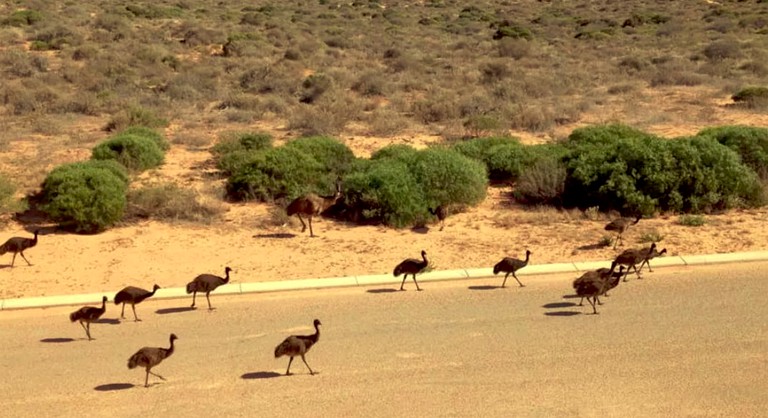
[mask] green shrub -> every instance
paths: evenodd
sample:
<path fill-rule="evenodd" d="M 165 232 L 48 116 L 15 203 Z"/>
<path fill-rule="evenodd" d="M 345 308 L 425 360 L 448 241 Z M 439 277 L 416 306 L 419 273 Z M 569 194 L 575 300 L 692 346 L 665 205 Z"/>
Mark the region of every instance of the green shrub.
<path fill-rule="evenodd" d="M 337 177 L 328 175 L 327 169 L 310 155 L 295 147 L 283 146 L 257 152 L 250 152 L 243 161 L 235 165 L 226 185 L 227 196 L 235 200 L 252 200 L 271 201 L 277 199 L 292 199 L 304 193 L 330 190 Z"/>
<path fill-rule="evenodd" d="M 123 165 L 130 170 L 135 171 L 143 171 L 147 169 L 156 167 L 162 164 L 164 159 L 163 151 L 158 146 L 156 142 L 151 139 L 141 136 L 125 134 L 121 134 L 105 141 L 93 148 L 92 153 L 92 159 L 97 160 L 115 160 Z"/>
<path fill-rule="evenodd" d="M 242 151 L 255 151 L 264 150 L 272 147 L 273 140 L 270 134 L 264 133 L 247 132 L 245 133 L 236 133 L 213 146 L 212 153 L 217 156 L 221 157 L 233 152 Z"/>
<path fill-rule="evenodd" d="M 409 164 L 413 163 L 419 151 L 409 145 L 401 144 L 392 144 L 379 149 L 370 155 L 371 160 L 388 159 L 394 159 Z"/>
<path fill-rule="evenodd" d="M 633 138 L 644 139 L 652 139 L 654 136 L 634 128 L 621 124 L 611 124 L 607 125 L 595 125 L 575 129 L 569 136 L 566 145 L 578 145 L 585 142 L 597 144 L 606 143 L 611 143 L 618 139 L 629 139 Z"/>
<path fill-rule="evenodd" d="M 17 10 L 12 13 L 9 17 L 3 20 L 3 23 L 12 26 L 16 26 L 16 27 L 33 25 L 39 21 L 44 20 L 42 14 L 38 11 L 29 9 L 31 10 Z"/>
<path fill-rule="evenodd" d="M 161 150 L 166 151 L 170 149 L 170 143 L 159 133 L 153 129 L 143 126 L 129 126 L 129 127 L 119 132 L 116 136 L 127 135 L 132 135 L 144 137 L 153 140 L 158 146 Z"/>
<path fill-rule="evenodd" d="M 181 220 L 201 222 L 208 222 L 222 213 L 222 206 L 213 204 L 202 203 L 197 192 L 191 189 L 184 189 L 173 183 L 164 183 L 159 185 L 144 187 L 130 191 L 127 196 L 128 204 L 127 216 L 132 217 L 154 218 L 168 220 Z"/>
<path fill-rule="evenodd" d="M 142 126 L 150 128 L 159 128 L 167 126 L 169 124 L 167 120 L 157 116 L 149 110 L 141 107 L 132 107 L 127 109 L 123 110 L 112 116 L 106 125 L 105 130 L 110 131 L 119 131 L 130 126 Z"/>
<path fill-rule="evenodd" d="M 681 215 L 678 220 L 679 225 L 695 227 L 702 226 L 706 223 L 706 219 L 700 215 Z"/>
<path fill-rule="evenodd" d="M 699 137 L 708 137 L 713 139 L 735 151 L 740 155 L 743 162 L 757 173 L 764 180 L 768 180 L 768 128 L 744 126 L 735 125 L 737 126 L 724 126 L 705 129 L 696 134 Z"/>
<path fill-rule="evenodd" d="M 43 183 L 40 198 L 41 203 L 40 208 L 56 221 L 79 232 L 97 232 L 113 225 L 121 219 L 126 203 L 126 182 L 117 175 L 114 170 L 107 165 L 96 162 L 82 162 L 57 167 L 49 173 Z"/>
<path fill-rule="evenodd" d="M 104 169 L 109 171 L 128 187 L 130 180 L 129 173 L 127 168 L 116 160 L 88 160 L 86 161 L 76 162 L 68 164 L 65 166 L 75 169 L 87 169 L 91 168 Z"/>
<path fill-rule="evenodd" d="M 437 148 L 428 148 L 417 153 L 415 160 L 409 167 L 416 180 L 422 188 L 425 200 L 423 204 L 432 208 L 442 205 L 454 204 L 463 205 L 474 205 L 480 202 L 485 198 L 488 182 L 485 167 L 482 162 L 467 157 L 451 149 Z"/>
<path fill-rule="evenodd" d="M 408 226 L 426 220 L 429 216 L 425 203 L 422 189 L 410 171 L 408 165 L 395 159 L 382 158 L 373 161 L 366 169 L 351 173 L 344 180 L 344 202 L 348 212 L 347 218 L 355 222 L 382 222 L 388 225 L 399 228 Z"/>
<path fill-rule="evenodd" d="M 311 136 L 307 137 L 298 138 L 287 143 L 283 146 L 298 150 L 312 157 L 324 167 L 326 172 L 332 175 L 339 176 L 343 176 L 349 169 L 355 157 L 351 150 L 344 144 L 333 138 L 321 136 Z"/>
<path fill-rule="evenodd" d="M 731 97 L 734 102 L 741 103 L 752 108 L 768 106 L 768 87 L 745 87 Z"/>

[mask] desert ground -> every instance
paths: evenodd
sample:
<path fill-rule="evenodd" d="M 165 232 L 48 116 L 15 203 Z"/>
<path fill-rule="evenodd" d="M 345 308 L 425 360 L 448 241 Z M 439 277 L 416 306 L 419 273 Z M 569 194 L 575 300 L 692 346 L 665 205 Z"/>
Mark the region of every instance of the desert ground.
<path fill-rule="evenodd" d="M 284 225 L 274 222 L 274 206 L 261 203 L 220 203 L 226 208 L 222 217 L 206 223 L 144 221 L 127 223 L 95 235 L 78 235 L 59 231 L 37 219 L 6 218 L 0 230 L 0 241 L 15 236 L 29 236 L 35 228 L 42 228 L 38 245 L 25 253 L 32 266 L 19 257 L 11 269 L 12 253 L 0 257 L 0 298 L 103 292 L 110 295 L 128 284 L 150 289 L 155 282 L 162 287 L 180 287 L 202 272 L 222 274 L 225 266 L 233 267 L 232 281 L 247 282 L 389 273 L 398 262 L 426 250 L 433 269 L 489 267 L 505 256 L 522 257 L 526 249 L 532 250 L 531 264 L 571 261 L 608 260 L 624 249 L 648 244 L 654 239 L 672 255 L 768 250 L 768 208 L 705 215 L 706 224 L 696 227 L 680 225 L 677 214 L 665 214 L 642 220 L 625 234 L 625 243 L 616 250 L 599 244 L 609 233 L 602 229 L 614 214 L 586 214 L 580 211 L 517 206 L 509 197 L 510 187 L 491 187 L 483 204 L 449 216 L 442 232 L 435 223 L 421 230 L 395 229 L 383 226 L 358 226 L 318 218 L 314 224 L 316 239 L 303 232 L 297 218 Z M 695 90 L 677 87 L 648 93 L 656 96 L 631 109 L 607 102 L 577 123 L 538 135 L 510 132 L 530 144 L 564 136 L 578 126 L 616 121 L 639 122 L 645 131 L 669 137 L 693 134 L 704 127 L 727 124 L 768 126 L 768 116 L 729 107 L 727 95 L 707 99 Z M 37 173 L 37 178 L 57 164 L 89 158 L 90 147 L 107 135 L 98 129 L 104 121 L 94 119 L 91 124 L 81 122 L 83 138 L 91 138 L 67 147 L 46 147 L 34 138 L 17 138 L 0 152 L 0 169 L 8 173 Z M 209 151 L 223 127 L 212 125 L 198 133 L 211 141 L 204 145 L 173 144 L 162 167 L 143 174 L 137 182 L 170 181 L 200 190 L 204 198 L 207 191 L 220 189 L 223 180 L 216 176 Z M 361 157 L 389 143 L 405 143 L 420 147 L 442 140 L 426 131 L 392 138 L 346 135 L 339 137 Z M 252 130 L 271 132 L 279 142 L 287 133 L 279 122 L 255 124 Z M 172 125 L 164 132 L 172 139 L 179 127 Z M 36 183 L 29 181 L 21 193 L 33 191 Z M 707 114 L 687 122 L 684 115 Z M 668 114 L 654 123 L 651 115 Z"/>

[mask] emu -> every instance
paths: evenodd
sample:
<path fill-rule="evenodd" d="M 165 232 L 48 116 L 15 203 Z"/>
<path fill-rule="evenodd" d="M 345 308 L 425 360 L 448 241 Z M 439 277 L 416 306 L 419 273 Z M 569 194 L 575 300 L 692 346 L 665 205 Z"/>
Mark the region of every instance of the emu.
<path fill-rule="evenodd" d="M 445 224 L 445 220 L 448 215 L 448 208 L 444 205 L 440 205 L 436 207 L 438 208 L 433 209 L 429 206 L 428 210 L 432 215 L 436 216 L 440 224 L 440 232 L 444 229 Z"/>
<path fill-rule="evenodd" d="M 501 287 L 504 288 L 508 277 L 511 274 L 519 284 L 520 288 L 525 286 L 520 282 L 515 273 L 520 269 L 524 267 L 528 264 L 531 253 L 532 254 L 530 250 L 526 250 L 526 255 L 524 261 L 516 258 L 507 257 L 503 259 L 494 266 L 493 270 L 494 276 L 500 272 L 505 272 L 506 274 L 503 282 Z"/>
<path fill-rule="evenodd" d="M 130 286 L 124 288 L 115 295 L 114 301 L 115 305 L 122 303 L 121 319 L 125 319 L 124 315 L 125 305 L 126 303 L 130 303 L 132 307 L 135 319 L 136 322 L 140 321 L 136 314 L 135 305 L 154 295 L 157 290 L 160 289 L 160 285 L 155 284 L 152 293 L 146 290 L 141 288 Z"/>
<path fill-rule="evenodd" d="M 319 326 L 322 325 L 319 319 L 314 319 L 313 324 L 315 329 L 315 333 L 311 335 L 293 335 L 288 337 L 280 344 L 275 349 L 274 353 L 275 359 L 285 355 L 290 357 L 286 372 L 286 376 L 291 375 L 290 368 L 292 362 L 295 356 L 300 356 L 302 360 L 309 370 L 311 375 L 314 375 L 314 372 L 306 361 L 305 354 L 310 350 L 312 346 L 318 342 L 320 334 Z"/>
<path fill-rule="evenodd" d="M 100 318 L 105 312 L 106 308 L 107 296 L 103 296 L 101 308 L 90 306 L 86 306 L 81 308 L 76 311 L 71 313 L 69 317 L 72 323 L 78 321 L 85 331 L 89 341 L 93 340 L 90 333 L 90 324 Z"/>
<path fill-rule="evenodd" d="M 649 261 L 654 258 L 661 256 L 667 252 L 667 248 L 663 248 L 661 251 L 657 251 L 655 248 L 651 250 L 651 248 L 649 247 L 645 249 L 648 253 L 643 261 L 640 265 L 638 272 L 642 271 L 643 266 L 647 265 L 650 273 L 652 270 Z"/>
<path fill-rule="evenodd" d="M 174 341 L 179 338 L 173 332 L 170 336 L 170 348 L 152 347 L 143 347 L 130 357 L 128 361 L 128 368 L 133 369 L 137 367 L 144 367 L 146 370 L 145 383 L 145 387 L 148 387 L 148 376 L 151 374 L 163 380 L 167 380 L 164 377 L 158 374 L 151 372 L 151 369 L 159 364 L 165 359 L 172 355 L 174 351 Z"/>
<path fill-rule="evenodd" d="M 400 291 L 404 290 L 403 286 L 409 274 L 412 275 L 413 280 L 416 285 L 418 291 L 421 291 L 416 280 L 416 275 L 424 270 L 428 265 L 428 261 L 426 257 L 426 253 L 423 249 L 421 252 L 422 260 L 410 258 L 403 261 L 396 266 L 393 272 L 394 277 L 398 277 L 401 273 L 405 275 L 401 284 Z"/>
<path fill-rule="evenodd" d="M 656 247 L 656 243 L 652 243 L 650 247 L 638 249 L 628 249 L 619 254 L 615 260 L 616 263 L 627 266 L 623 281 L 627 281 L 627 277 L 631 269 L 635 270 L 638 280 L 642 278 L 638 269 L 637 265 L 645 260 L 647 256 L 655 251 Z"/>
<path fill-rule="evenodd" d="M 614 260 L 608 273 L 594 271 L 586 273 L 573 282 L 573 287 L 576 291 L 577 295 L 587 299 L 587 301 L 593 306 L 593 314 L 597 314 L 596 306 L 599 296 L 605 293 L 609 288 L 609 279 L 612 274 L 617 264 Z"/>
<path fill-rule="evenodd" d="M 302 234 L 306 229 L 306 225 L 301 214 L 307 216 L 310 230 L 310 237 L 314 237 L 312 226 L 312 218 L 319 215 L 326 210 L 338 202 L 342 196 L 341 187 L 341 181 L 336 181 L 336 190 L 334 194 L 330 196 L 322 196 L 312 193 L 306 194 L 295 199 L 287 206 L 286 211 L 288 216 L 297 215 L 302 224 Z"/>
<path fill-rule="evenodd" d="M 210 292 L 214 290 L 221 285 L 228 283 L 230 279 L 229 273 L 233 270 L 229 267 L 225 267 L 225 277 L 221 277 L 211 274 L 202 274 L 197 276 L 194 280 L 187 284 L 186 289 L 187 294 L 192 293 L 193 295 L 193 301 L 191 307 L 195 308 L 195 298 L 197 292 L 205 292 L 206 298 L 208 302 L 209 311 L 214 309 L 211 306 L 209 296 Z"/>
<path fill-rule="evenodd" d="M 20 237 L 14 237 L 10 238 L 0 246 L 0 255 L 3 255 L 9 252 L 13 252 L 13 257 L 11 267 L 14 266 L 16 255 L 20 254 L 30 267 L 31 263 L 26 258 L 23 253 L 24 250 L 34 247 L 38 242 L 38 238 L 39 230 L 34 230 L 34 238 Z"/>
<path fill-rule="evenodd" d="M 599 279 L 602 278 L 606 278 L 606 280 L 612 280 L 615 278 L 621 279 L 621 273 L 614 272 L 617 263 L 613 262 L 610 269 L 608 268 L 601 268 L 594 270 L 588 271 L 583 274 L 572 283 L 575 290 L 582 282 Z M 585 297 L 583 295 L 578 306 L 583 306 L 583 301 Z M 595 300 L 598 304 L 602 304 L 597 296 Z M 620 267 L 620 272 L 623 271 L 623 266 Z M 613 286 L 606 290 L 610 290 Z"/>
<path fill-rule="evenodd" d="M 643 215 L 637 215 L 634 219 L 632 218 L 624 217 L 616 219 L 607 224 L 604 229 L 607 231 L 614 231 L 618 233 L 617 237 L 614 243 L 613 249 L 616 249 L 617 246 L 621 241 L 623 244 L 622 235 L 630 226 L 638 223 L 642 216 Z"/>

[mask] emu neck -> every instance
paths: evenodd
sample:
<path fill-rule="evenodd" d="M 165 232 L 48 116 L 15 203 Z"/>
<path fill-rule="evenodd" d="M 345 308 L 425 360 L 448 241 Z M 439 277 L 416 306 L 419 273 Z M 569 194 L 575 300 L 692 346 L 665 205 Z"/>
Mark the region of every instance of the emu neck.
<path fill-rule="evenodd" d="M 222 280 L 223 284 L 225 284 L 229 282 L 230 278 L 230 271 L 228 270 L 226 270 L 225 278 Z"/>
<path fill-rule="evenodd" d="M 170 340 L 170 346 L 166 351 L 166 356 L 170 356 L 174 351 L 174 340 L 172 337 Z"/>
<path fill-rule="evenodd" d="M 311 337 L 312 341 L 316 342 L 319 340 L 320 332 L 319 327 L 316 323 L 314 326 L 316 331 L 315 332 Z"/>

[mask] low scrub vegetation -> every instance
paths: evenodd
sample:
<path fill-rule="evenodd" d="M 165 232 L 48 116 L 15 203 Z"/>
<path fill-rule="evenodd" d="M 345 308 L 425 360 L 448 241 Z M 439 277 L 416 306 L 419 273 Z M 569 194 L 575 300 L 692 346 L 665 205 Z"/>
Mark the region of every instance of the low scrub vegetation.
<path fill-rule="evenodd" d="M 164 183 L 157 185 L 147 186 L 132 190 L 127 194 L 127 204 L 126 217 L 149 218 L 164 220 L 177 220 L 207 223 L 217 218 L 223 211 L 223 204 L 219 202 L 205 202 L 198 193 L 193 190 L 180 187 L 173 183 Z"/>
<path fill-rule="evenodd" d="M 164 160 L 164 149 L 169 149 L 169 144 L 163 137 L 153 130 L 144 127 L 136 126 L 127 129 L 99 144 L 92 151 L 92 160 L 115 160 L 130 170 L 138 172 L 160 166 Z"/>

